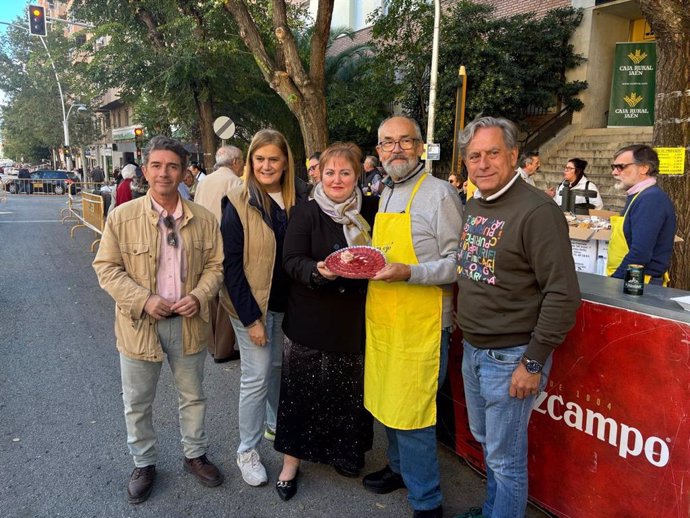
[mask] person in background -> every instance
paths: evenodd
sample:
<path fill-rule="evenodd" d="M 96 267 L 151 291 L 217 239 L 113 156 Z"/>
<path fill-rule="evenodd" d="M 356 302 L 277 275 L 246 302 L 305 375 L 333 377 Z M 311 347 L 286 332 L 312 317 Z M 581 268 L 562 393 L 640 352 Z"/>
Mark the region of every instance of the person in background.
<path fill-rule="evenodd" d="M 317 184 L 321 181 L 321 174 L 319 166 L 321 152 L 315 152 L 308 158 L 307 165 L 307 171 L 310 184 L 313 186 Z"/>
<path fill-rule="evenodd" d="M 124 166 L 121 173 L 123 179 L 118 186 L 115 192 L 115 197 L 114 204 L 117 206 L 121 205 L 133 199 L 133 194 L 131 185 L 136 175 L 136 166 L 129 164 Z"/>
<path fill-rule="evenodd" d="M 191 192 L 191 188 L 193 187 L 195 182 L 193 173 L 188 169 L 183 173 L 183 178 L 178 187 L 178 191 L 183 198 L 187 200 L 193 201 L 193 196 Z"/>
<path fill-rule="evenodd" d="M 283 243 L 289 217 L 298 198 L 306 198 L 306 193 L 297 194 L 295 187 L 294 164 L 291 151 L 285 137 L 277 131 L 266 129 L 255 134 L 249 148 L 243 183 L 231 186 L 222 202 L 221 234 L 223 238 L 224 262 L 224 279 L 231 304 L 230 317 L 240 351 L 241 374 L 239 400 L 239 423 L 240 443 L 237 450 L 237 464 L 246 483 L 251 486 L 265 485 L 269 480 L 257 449 L 262 437 L 274 439 L 280 383 L 283 338 L 282 323 L 287 306 L 289 279 L 282 266 Z"/>
<path fill-rule="evenodd" d="M 580 302 L 580 292 L 565 218 L 547 194 L 525 183 L 515 169 L 517 158 L 517 127 L 504 118 L 481 117 L 468 124 L 458 140 L 460 152 L 467 167 L 470 181 L 477 187 L 476 195 L 467 200 L 458 250 L 458 322 L 464 337 L 462 371 L 470 430 L 483 449 L 487 475 L 487 493 L 481 512 L 466 514 L 488 518 L 524 518 L 528 493 L 528 423 L 537 394 L 545 388 L 554 349 L 560 345 L 573 325 Z"/>
<path fill-rule="evenodd" d="M 301 459 L 332 465 L 340 475 L 356 478 L 364 464 L 364 453 L 371 448 L 373 419 L 363 406 L 364 340 L 364 309 L 367 281 L 340 278 L 327 269 L 323 260 L 336 249 L 371 244 L 371 227 L 379 202 L 374 198 L 364 196 L 357 184 L 361 171 L 361 150 L 353 143 L 336 143 L 323 152 L 320 159 L 323 180 L 314 187 L 314 199 L 295 208 L 288 227 L 284 245 L 284 267 L 291 279 L 287 310 L 283 326 L 285 333 L 282 376 L 275 445 L 276 450 L 285 454 L 282 469 L 275 489 L 283 500 L 289 500 L 297 492 L 297 477 Z"/>
<path fill-rule="evenodd" d="M 585 169 L 588 164 L 585 160 L 577 158 L 573 158 L 569 160 L 564 168 L 563 175 L 564 180 L 554 195 L 554 200 L 558 206 L 562 205 L 564 189 L 566 184 L 570 190 L 587 190 L 595 192 L 595 196 L 586 196 L 576 195 L 573 210 L 575 214 L 589 215 L 589 209 L 595 209 L 599 210 L 603 208 L 603 202 L 599 193 L 597 186 L 586 177 L 585 173 Z"/>
<path fill-rule="evenodd" d="M 194 178 L 193 182 L 188 186 L 191 198 L 193 200 L 197 189 L 199 184 L 206 178 L 206 173 L 204 168 L 197 162 L 193 162 L 190 166 L 189 170 L 192 174 Z M 187 181 L 184 182 L 187 184 Z"/>
<path fill-rule="evenodd" d="M 449 183 L 457 190 L 460 199 L 463 206 L 466 204 L 467 196 L 467 180 L 463 181 L 460 175 L 456 173 L 451 173 L 448 178 Z"/>
<path fill-rule="evenodd" d="M 94 189 L 99 189 L 101 185 L 105 180 L 105 175 L 104 171 L 101 167 L 97 166 L 91 171 L 91 177 L 92 181 L 95 185 L 94 184 Z"/>
<path fill-rule="evenodd" d="M 364 172 L 361 179 L 362 190 L 366 194 L 379 196 L 380 194 L 379 185 L 382 191 L 381 177 L 382 177 L 380 170 L 378 158 L 372 155 L 369 155 L 365 158 L 363 166 Z M 378 189 L 373 189 L 375 184 Z"/>
<path fill-rule="evenodd" d="M 659 159 L 655 150 L 646 145 L 631 145 L 619 149 L 614 156 L 614 161 L 611 165 L 612 174 L 616 181 L 615 189 L 627 192 L 626 204 L 620 216 L 611 217 L 612 233 L 609 244 L 607 270 L 608 275 L 620 279 L 624 278 L 628 265 L 633 264 L 644 265 L 645 282 L 667 286 L 670 279 L 668 272 L 672 255 L 676 229 L 676 216 L 674 206 L 667 194 L 663 192 L 657 184 L 657 176 L 659 172 Z"/>
<path fill-rule="evenodd" d="M 363 478 L 364 488 L 375 493 L 384 494 L 406 487 L 414 518 L 437 518 L 443 515 L 439 468 L 436 445 L 436 396 L 445 376 L 452 318 L 452 293 L 456 275 L 456 254 L 461 228 L 461 204 L 456 191 L 451 185 L 424 172 L 424 164 L 419 160 L 424 148 L 421 132 L 417 122 L 408 117 L 394 116 L 383 121 L 378 130 L 378 154 L 390 179 L 382 193 L 373 231 L 372 245 L 384 251 L 388 263 L 369 283 L 366 303 L 365 406 L 384 426 L 388 440 L 388 466 Z"/>
<path fill-rule="evenodd" d="M 209 442 L 205 429 L 206 400 L 202 386 L 207 344 L 210 336 L 208 304 L 216 295 L 221 284 L 223 255 L 218 224 L 213 215 L 198 205 L 182 200 L 177 191 L 187 161 L 187 152 L 179 141 L 158 135 L 150 140 L 144 151 L 144 172 L 151 186 L 147 194 L 118 208 L 108 218 L 93 265 L 100 285 L 115 301 L 115 334 L 119 353 L 128 447 L 135 463 L 127 488 L 129 503 L 140 504 L 149 497 L 155 480 L 158 455 L 156 433 L 153 426 L 153 406 L 163 362 L 167 357 L 178 398 L 179 423 L 184 454 L 182 467 L 209 488 L 223 483 L 223 474 L 206 457 Z"/>
<path fill-rule="evenodd" d="M 538 152 L 534 155 L 535 152 L 530 152 L 521 156 L 519 162 L 519 166 L 517 170 L 523 180 L 529 184 L 536 187 L 533 177 L 537 172 L 540 166 L 540 160 Z"/>
<path fill-rule="evenodd" d="M 231 186 L 243 184 L 240 178 L 244 164 L 242 151 L 234 146 L 222 146 L 216 151 L 214 171 L 198 186 L 194 201 L 206 208 L 215 215 L 220 225 L 222 217 L 221 201 Z M 226 288 L 222 285 L 218 298 L 211 304 L 210 309 L 213 319 L 213 340 L 209 347 L 209 352 L 213 357 L 215 363 L 222 363 L 239 358 L 239 354 L 235 349 L 235 337 L 230 318 L 231 305 Z"/>

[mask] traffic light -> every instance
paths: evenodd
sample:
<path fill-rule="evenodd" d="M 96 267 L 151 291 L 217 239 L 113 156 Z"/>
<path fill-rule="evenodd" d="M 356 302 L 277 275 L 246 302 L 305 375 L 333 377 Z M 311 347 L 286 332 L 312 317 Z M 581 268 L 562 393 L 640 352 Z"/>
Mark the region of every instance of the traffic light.
<path fill-rule="evenodd" d="M 33 35 L 46 36 L 47 33 L 46 26 L 45 10 L 44 7 L 37 5 L 29 5 L 29 22 L 30 34 Z"/>
<path fill-rule="evenodd" d="M 143 139 L 144 132 L 143 128 L 138 127 L 134 129 L 135 140 L 140 143 Z"/>

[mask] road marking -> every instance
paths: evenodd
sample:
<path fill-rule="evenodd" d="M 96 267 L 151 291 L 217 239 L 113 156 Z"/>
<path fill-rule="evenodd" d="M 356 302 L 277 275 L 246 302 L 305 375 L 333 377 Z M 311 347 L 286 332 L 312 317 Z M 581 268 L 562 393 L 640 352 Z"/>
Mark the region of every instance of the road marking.
<path fill-rule="evenodd" d="M 18 223 L 61 223 L 61 220 L 19 220 L 15 221 L 0 221 L 0 224 L 3 223 L 13 224 Z"/>
<path fill-rule="evenodd" d="M 0 211 L 0 215 L 7 214 L 13 214 L 13 212 L 4 212 Z"/>

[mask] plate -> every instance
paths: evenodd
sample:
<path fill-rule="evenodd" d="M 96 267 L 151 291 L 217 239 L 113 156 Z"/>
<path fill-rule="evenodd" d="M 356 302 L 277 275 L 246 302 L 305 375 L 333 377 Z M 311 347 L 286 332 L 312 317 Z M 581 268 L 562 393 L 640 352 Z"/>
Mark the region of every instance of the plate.
<path fill-rule="evenodd" d="M 370 279 L 380 270 L 385 266 L 386 262 L 385 257 L 382 252 L 375 248 L 367 246 L 353 246 L 341 249 L 329 255 L 325 260 L 326 267 L 333 273 L 342 277 L 354 279 Z"/>

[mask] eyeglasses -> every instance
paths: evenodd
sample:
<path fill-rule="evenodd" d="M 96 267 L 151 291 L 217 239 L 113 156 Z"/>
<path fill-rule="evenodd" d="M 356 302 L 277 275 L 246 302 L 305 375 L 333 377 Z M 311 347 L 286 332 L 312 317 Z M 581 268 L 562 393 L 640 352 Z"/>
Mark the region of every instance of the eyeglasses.
<path fill-rule="evenodd" d="M 573 171 L 577 168 L 569 166 L 565 166 L 564 169 L 566 171 Z"/>
<path fill-rule="evenodd" d="M 621 172 L 631 165 L 635 164 L 635 162 L 631 163 L 624 163 L 626 164 L 620 163 L 614 163 L 610 165 L 612 171 L 615 170 L 619 172 Z"/>
<path fill-rule="evenodd" d="M 309 172 L 317 170 L 319 168 L 319 164 L 318 163 L 314 165 L 309 167 L 308 170 Z"/>
<path fill-rule="evenodd" d="M 164 225 L 169 229 L 166 239 L 167 244 L 173 248 L 177 248 L 178 242 L 177 236 L 174 230 L 174 219 L 170 216 L 168 216 L 163 219 Z"/>
<path fill-rule="evenodd" d="M 383 151 L 390 152 L 395 148 L 396 144 L 399 145 L 402 150 L 409 150 L 413 148 L 415 144 L 419 139 L 415 138 L 403 138 L 398 140 L 387 140 L 379 142 L 378 145 Z"/>

